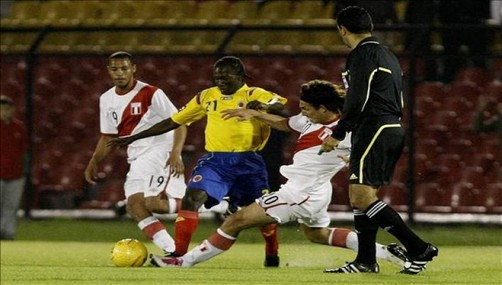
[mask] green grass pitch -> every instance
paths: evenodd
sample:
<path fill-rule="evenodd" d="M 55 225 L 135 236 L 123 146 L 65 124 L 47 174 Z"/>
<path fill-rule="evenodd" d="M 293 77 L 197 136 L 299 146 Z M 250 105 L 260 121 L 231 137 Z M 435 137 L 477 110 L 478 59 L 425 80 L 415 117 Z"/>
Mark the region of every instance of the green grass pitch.
<path fill-rule="evenodd" d="M 356 255 L 350 250 L 312 244 L 305 240 L 295 225 L 281 226 L 279 231 L 281 268 L 263 268 L 264 247 L 261 237 L 256 229 L 250 229 L 242 233 L 237 243 L 227 252 L 207 262 L 199 264 L 192 268 L 157 268 L 149 266 L 148 262 L 141 268 L 116 268 L 109 260 L 110 250 L 115 241 L 127 237 L 136 238 L 144 242 L 151 253 L 160 253 L 151 242 L 147 241 L 131 220 L 105 220 L 101 221 L 54 219 L 21 221 L 16 241 L 2 241 L 0 245 L 1 253 L 0 284 L 166 284 L 189 285 L 206 284 L 265 284 L 269 285 L 286 284 L 462 284 L 502 284 L 502 232 L 500 227 L 442 226 L 414 227 L 420 235 L 436 244 L 440 249 L 440 255 L 428 265 L 427 270 L 416 276 L 397 274 L 400 267 L 380 260 L 381 274 L 324 274 L 322 269 L 341 265 Z M 218 224 L 211 221 L 202 221 L 194 238 L 193 247 L 214 230 Z M 381 233 L 378 240 L 385 244 L 394 239 L 386 233 Z M 172 233 L 172 221 L 166 221 L 168 228 Z"/>

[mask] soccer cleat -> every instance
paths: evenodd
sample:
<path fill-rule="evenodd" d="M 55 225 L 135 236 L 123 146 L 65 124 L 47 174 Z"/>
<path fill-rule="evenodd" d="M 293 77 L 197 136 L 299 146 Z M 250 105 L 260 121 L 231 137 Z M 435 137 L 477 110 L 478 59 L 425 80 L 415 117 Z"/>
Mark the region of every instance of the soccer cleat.
<path fill-rule="evenodd" d="M 383 247 L 390 253 L 386 259 L 391 262 L 401 266 L 404 266 L 405 262 L 409 261 L 408 256 L 406 250 L 397 244 L 396 243 L 392 243 L 385 246 Z"/>
<path fill-rule="evenodd" d="M 266 255 L 264 263 L 265 268 L 266 267 L 279 267 L 280 261 L 279 255 L 271 256 Z"/>
<path fill-rule="evenodd" d="M 181 267 L 183 263 L 183 259 L 179 257 L 165 257 L 153 254 L 150 254 L 150 263 L 155 266 L 158 267 Z"/>
<path fill-rule="evenodd" d="M 164 251 L 164 257 L 169 258 L 175 257 L 179 257 L 182 255 L 177 254 L 179 253 L 173 252 Z"/>
<path fill-rule="evenodd" d="M 438 256 L 439 251 L 437 247 L 429 243 L 425 251 L 421 254 L 417 256 L 408 258 L 411 259 L 405 263 L 400 273 L 406 274 L 410 274 L 412 275 L 417 274 L 426 269 L 426 266 L 428 262 L 433 260 L 434 257 Z"/>
<path fill-rule="evenodd" d="M 117 217 L 120 218 L 126 215 L 127 213 L 127 207 L 126 209 L 127 204 L 127 200 L 120 200 L 122 201 L 118 201 L 114 206 L 113 209 Z"/>
<path fill-rule="evenodd" d="M 377 263 L 371 264 L 366 264 L 354 262 L 348 262 L 343 266 L 338 268 L 330 269 L 326 269 L 325 268 L 324 273 L 379 273 L 379 267 Z"/>

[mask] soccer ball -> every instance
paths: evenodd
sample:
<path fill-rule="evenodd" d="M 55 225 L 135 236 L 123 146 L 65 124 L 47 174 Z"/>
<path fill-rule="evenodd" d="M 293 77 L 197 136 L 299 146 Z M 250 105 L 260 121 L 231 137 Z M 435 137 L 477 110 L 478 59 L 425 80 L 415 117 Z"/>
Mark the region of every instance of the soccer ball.
<path fill-rule="evenodd" d="M 129 239 L 123 239 L 115 243 L 111 251 L 111 261 L 118 267 L 139 267 L 143 265 L 147 259 L 148 253 L 147 249 L 144 244 L 137 240 L 127 238 Z"/>

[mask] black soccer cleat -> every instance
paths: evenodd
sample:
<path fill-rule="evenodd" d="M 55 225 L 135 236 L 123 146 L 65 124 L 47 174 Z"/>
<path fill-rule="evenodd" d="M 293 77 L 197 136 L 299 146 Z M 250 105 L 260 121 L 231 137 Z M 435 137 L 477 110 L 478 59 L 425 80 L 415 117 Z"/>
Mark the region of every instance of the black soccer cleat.
<path fill-rule="evenodd" d="M 342 273 L 346 274 L 351 273 L 379 273 L 379 267 L 377 263 L 371 264 L 366 264 L 355 262 L 348 262 L 343 266 L 338 268 L 330 269 L 326 269 L 325 268 L 324 273 Z"/>
<path fill-rule="evenodd" d="M 120 218 L 126 215 L 127 213 L 127 200 L 120 200 L 122 201 L 118 201 L 114 206 L 113 209 L 117 217 Z"/>
<path fill-rule="evenodd" d="M 417 256 L 411 257 L 410 256 L 410 261 L 406 262 L 405 263 L 400 273 L 413 275 L 417 274 L 426 269 L 426 266 L 428 262 L 433 260 L 434 257 L 438 256 L 439 251 L 437 247 L 429 243 L 425 251 L 421 254 Z"/>
<path fill-rule="evenodd" d="M 279 267 L 280 263 L 280 257 L 278 255 L 270 256 L 266 255 L 264 263 L 265 268 L 266 267 Z"/>
<path fill-rule="evenodd" d="M 387 259 L 389 261 L 398 265 L 403 266 L 404 266 L 405 262 L 408 262 L 409 260 L 406 250 L 402 247 L 395 243 L 391 243 L 385 246 L 386 249 L 390 254 Z"/>

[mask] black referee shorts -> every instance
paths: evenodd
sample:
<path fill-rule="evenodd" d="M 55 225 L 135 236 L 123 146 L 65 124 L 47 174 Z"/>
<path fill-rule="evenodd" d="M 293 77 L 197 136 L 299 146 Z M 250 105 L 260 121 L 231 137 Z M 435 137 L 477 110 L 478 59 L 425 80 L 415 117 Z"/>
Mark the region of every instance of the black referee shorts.
<path fill-rule="evenodd" d="M 349 179 L 351 184 L 359 184 L 375 186 L 377 187 L 390 184 L 391 182 L 395 167 L 404 147 L 405 131 L 400 121 L 396 118 L 384 118 L 365 122 L 352 132 L 352 149 L 350 159 L 350 174 Z"/>

